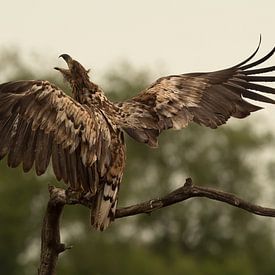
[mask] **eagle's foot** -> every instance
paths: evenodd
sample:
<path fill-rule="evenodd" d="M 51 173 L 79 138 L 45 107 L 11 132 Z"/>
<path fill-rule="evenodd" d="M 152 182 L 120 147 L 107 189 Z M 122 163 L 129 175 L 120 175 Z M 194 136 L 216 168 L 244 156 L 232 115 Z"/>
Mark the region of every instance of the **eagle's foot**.
<path fill-rule="evenodd" d="M 90 192 L 85 193 L 85 195 L 83 197 L 84 199 L 90 201 L 95 195 L 95 193 L 88 191 Z"/>
<path fill-rule="evenodd" d="M 83 196 L 83 192 L 81 192 L 77 190 L 75 190 L 69 187 L 65 190 L 66 196 L 68 199 L 69 203 L 78 203 Z"/>

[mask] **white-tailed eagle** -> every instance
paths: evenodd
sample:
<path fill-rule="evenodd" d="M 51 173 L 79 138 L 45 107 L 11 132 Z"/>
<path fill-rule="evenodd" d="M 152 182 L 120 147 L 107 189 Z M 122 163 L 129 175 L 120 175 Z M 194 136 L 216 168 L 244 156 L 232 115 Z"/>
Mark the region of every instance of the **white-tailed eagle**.
<path fill-rule="evenodd" d="M 9 167 L 17 167 L 21 162 L 26 173 L 34 166 L 37 175 L 43 174 L 51 161 L 56 180 L 63 180 L 72 189 L 88 197 L 92 201 L 91 218 L 91 224 L 97 229 L 104 230 L 114 218 L 117 203 L 119 187 L 125 165 L 125 148 L 123 132 L 125 132 L 138 141 L 147 144 L 151 147 L 156 147 L 158 137 L 162 131 L 170 128 L 179 129 L 186 127 L 191 121 L 208 127 L 215 128 L 225 123 L 230 117 L 243 118 L 262 108 L 245 100 L 247 99 L 274 104 L 275 101 L 263 94 L 275 94 L 275 89 L 264 85 L 258 82 L 275 82 L 275 76 L 266 76 L 265 73 L 275 71 L 275 66 L 259 68 L 254 68 L 271 57 L 275 53 L 275 48 L 264 57 L 254 62 L 249 63 L 258 51 L 259 47 L 249 58 L 237 65 L 223 70 L 213 72 L 172 75 L 160 78 L 149 87 L 134 97 L 125 101 L 116 103 L 109 101 L 99 86 L 90 81 L 87 70 L 78 62 L 65 53 L 61 55 L 68 65 L 68 69 L 56 68 L 70 84 L 72 89 L 72 97 L 67 95 L 55 85 L 47 81 L 33 80 L 26 80 L 9 82 L 0 85 L 0 160 L 7 155 L 7 162 Z"/>

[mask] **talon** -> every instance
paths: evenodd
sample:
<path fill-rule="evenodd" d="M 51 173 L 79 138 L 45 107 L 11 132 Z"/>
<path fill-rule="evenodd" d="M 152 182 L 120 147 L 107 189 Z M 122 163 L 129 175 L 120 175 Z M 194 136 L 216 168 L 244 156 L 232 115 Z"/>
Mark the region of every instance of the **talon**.
<path fill-rule="evenodd" d="M 82 197 L 87 200 L 91 200 L 91 198 L 93 198 L 95 194 L 91 192 L 86 192 L 88 193 L 84 193 L 86 194 Z"/>

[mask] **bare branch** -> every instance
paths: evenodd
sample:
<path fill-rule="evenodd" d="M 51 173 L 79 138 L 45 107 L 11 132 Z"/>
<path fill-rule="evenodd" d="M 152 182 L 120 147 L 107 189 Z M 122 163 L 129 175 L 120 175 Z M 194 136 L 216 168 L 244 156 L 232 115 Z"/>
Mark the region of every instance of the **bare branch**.
<path fill-rule="evenodd" d="M 188 178 L 183 186 L 170 193 L 162 198 L 157 199 L 153 199 L 149 201 L 126 207 L 117 209 L 116 214 L 116 218 L 121 218 L 125 217 L 139 214 L 144 213 L 150 213 L 158 209 L 172 205 L 186 200 L 191 198 L 198 197 L 203 197 L 208 198 L 212 200 L 220 201 L 231 205 L 235 207 L 243 209 L 251 213 L 258 215 L 264 216 L 275 217 L 275 209 L 271 208 L 262 207 L 258 205 L 250 203 L 240 198 L 233 194 L 212 188 L 204 187 L 200 187 L 193 184 L 191 178 Z"/>
<path fill-rule="evenodd" d="M 130 206 L 117 209 L 115 219 L 146 213 L 150 213 L 156 210 L 196 197 L 203 197 L 229 204 L 235 207 L 240 208 L 257 215 L 275 217 L 275 209 L 271 208 L 266 208 L 246 201 L 238 197 L 233 194 L 211 188 L 197 186 L 193 184 L 191 178 L 188 178 L 183 186 L 173 191 L 164 197 L 150 200 L 145 202 Z M 55 274 L 55 272 L 58 255 L 66 249 L 65 245 L 60 242 L 60 229 L 59 227 L 61 214 L 65 205 L 81 204 L 89 208 L 91 207 L 91 203 L 84 197 L 80 198 L 78 193 L 68 190 L 52 187 L 49 187 L 50 197 L 43 223 L 41 239 L 41 248 L 40 267 L 38 273 L 40 275 L 50 275 Z"/>
<path fill-rule="evenodd" d="M 49 187 L 50 197 L 47 207 L 43 222 L 42 230 L 41 235 L 41 245 L 40 266 L 38 270 L 38 275 L 54 275 L 59 254 L 65 250 L 65 245 L 60 242 L 60 219 L 65 203 L 65 190 L 59 189 L 53 187 Z"/>

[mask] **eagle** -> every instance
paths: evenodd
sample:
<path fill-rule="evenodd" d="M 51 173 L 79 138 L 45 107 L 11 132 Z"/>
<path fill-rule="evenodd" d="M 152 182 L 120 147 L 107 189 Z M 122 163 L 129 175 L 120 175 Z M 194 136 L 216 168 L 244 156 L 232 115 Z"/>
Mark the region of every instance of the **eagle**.
<path fill-rule="evenodd" d="M 275 81 L 275 77 L 264 74 L 275 70 L 275 66 L 255 68 L 270 58 L 275 53 L 275 47 L 265 56 L 253 62 L 250 60 L 257 54 L 260 44 L 251 56 L 242 62 L 226 69 L 210 72 L 200 72 L 166 76 L 160 78 L 147 88 L 135 96 L 122 102 L 111 102 L 105 95 L 101 88 L 90 80 L 88 72 L 82 65 L 67 54 L 59 55 L 67 63 L 67 68 L 54 67 L 70 85 L 72 92 L 71 97 L 55 85 L 45 80 L 21 80 L 4 83 L 0 85 L 0 160 L 7 156 L 7 165 L 12 168 L 19 166 L 22 162 L 23 171 L 28 172 L 33 166 L 37 175 L 42 175 L 46 170 L 50 162 L 57 181 L 63 180 L 71 190 L 91 201 L 91 225 L 98 230 L 105 230 L 114 219 L 117 205 L 119 189 L 125 166 L 125 151 L 124 132 L 137 141 L 154 148 L 158 146 L 158 137 L 164 130 L 185 128 L 191 122 L 211 128 L 215 128 L 226 123 L 229 117 L 244 118 L 261 109 L 256 103 L 261 102 L 275 104 L 274 100 L 270 98 L 265 94 L 275 94 L 275 89 L 262 84 Z"/>

